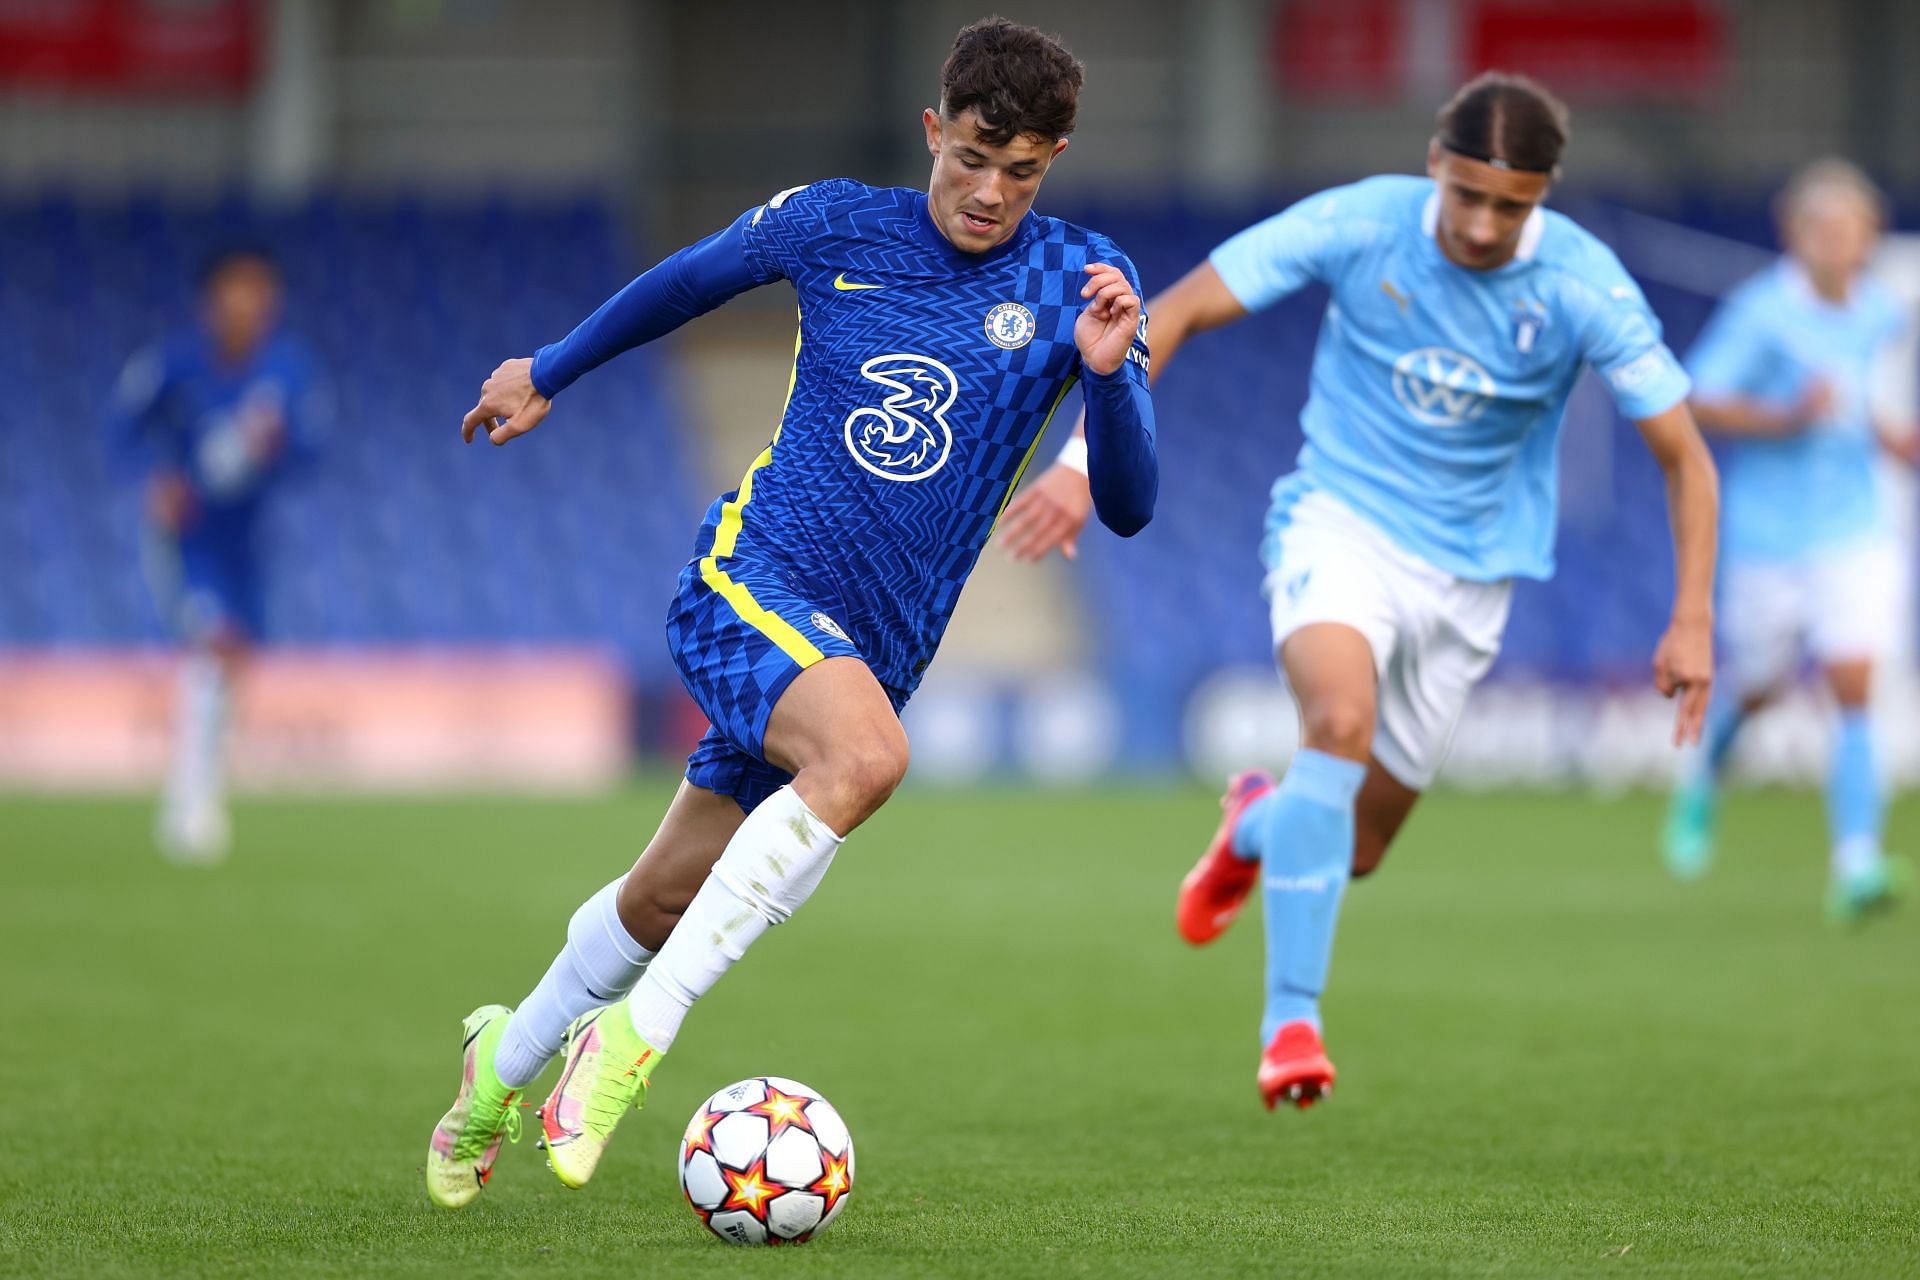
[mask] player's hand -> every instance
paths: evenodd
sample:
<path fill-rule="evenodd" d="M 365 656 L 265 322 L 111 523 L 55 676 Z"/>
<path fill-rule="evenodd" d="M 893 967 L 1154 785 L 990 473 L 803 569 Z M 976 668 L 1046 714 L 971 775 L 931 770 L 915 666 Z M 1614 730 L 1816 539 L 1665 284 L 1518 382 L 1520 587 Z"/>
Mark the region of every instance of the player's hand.
<path fill-rule="evenodd" d="M 153 525 L 167 533 L 180 533 L 192 520 L 194 501 L 190 486 L 183 476 L 175 472 L 163 472 L 152 477 L 147 486 L 146 503 L 148 518 Z"/>
<path fill-rule="evenodd" d="M 276 411 L 256 414 L 243 419 L 240 429 L 249 456 L 257 466 L 269 463 L 282 451 L 285 443 L 285 428 L 281 416 Z"/>
<path fill-rule="evenodd" d="M 1911 430 L 1897 431 L 1882 429 L 1877 432 L 1880 445 L 1889 455 L 1908 467 L 1920 469 L 1920 431 Z"/>
<path fill-rule="evenodd" d="M 1824 377 L 1815 377 L 1810 382 L 1792 412 L 1793 429 L 1804 430 L 1816 426 L 1837 408 L 1838 395 L 1834 384 Z"/>
<path fill-rule="evenodd" d="M 1710 622 L 1674 620 L 1660 641 L 1653 659 L 1655 685 L 1663 696 L 1678 699 L 1673 743 L 1676 747 L 1700 741 L 1707 710 L 1713 675 L 1712 627 Z"/>
<path fill-rule="evenodd" d="M 1088 478 L 1071 467 L 1056 463 L 1014 498 L 1003 517 L 1001 539 L 1010 557 L 1017 562 L 1038 562 L 1056 548 L 1069 561 L 1077 557 L 1077 540 L 1092 511 L 1092 498 Z"/>
<path fill-rule="evenodd" d="M 1084 268 L 1088 278 L 1081 291 L 1081 296 L 1090 300 L 1075 323 L 1075 339 L 1085 365 L 1095 373 L 1109 375 L 1121 368 L 1140 323 L 1141 301 L 1123 272 L 1112 263 L 1091 263 Z"/>
<path fill-rule="evenodd" d="M 504 361 L 483 384 L 479 401 L 462 419 L 462 440 L 471 444 L 477 430 L 484 425 L 489 439 L 494 445 L 501 445 L 535 428 L 547 415 L 552 403 L 534 388 L 531 378 L 532 359 L 520 358 Z"/>

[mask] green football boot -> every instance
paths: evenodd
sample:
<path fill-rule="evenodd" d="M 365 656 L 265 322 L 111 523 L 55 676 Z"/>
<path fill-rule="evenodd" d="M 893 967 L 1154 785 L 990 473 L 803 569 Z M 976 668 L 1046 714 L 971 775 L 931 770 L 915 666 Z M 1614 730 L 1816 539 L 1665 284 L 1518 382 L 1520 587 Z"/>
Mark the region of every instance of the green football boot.
<path fill-rule="evenodd" d="M 625 1001 L 583 1015 L 567 1029 L 566 1062 L 557 1085 L 538 1112 L 542 1125 L 541 1145 L 546 1149 L 549 1164 L 562 1183 L 573 1190 L 584 1186 L 591 1178 L 619 1120 L 629 1111 L 642 1107 L 650 1076 L 663 1055 L 644 1042 L 633 1028 Z"/>
<path fill-rule="evenodd" d="M 479 1007 L 463 1021 L 463 1068 L 460 1089 L 450 1110 L 441 1118 L 432 1135 L 426 1167 L 427 1190 L 434 1203 L 449 1208 L 461 1208 L 473 1200 L 486 1184 L 503 1139 L 518 1141 L 521 1130 L 521 1091 L 501 1083 L 493 1068 L 495 1050 L 512 1010 L 498 1004 Z"/>
<path fill-rule="evenodd" d="M 1827 901 L 1827 913 L 1836 923 L 1849 924 L 1895 906 L 1908 889 L 1913 875 L 1911 864 L 1899 857 L 1883 856 L 1875 864 L 1852 874 L 1834 877 L 1830 885 Z"/>
<path fill-rule="evenodd" d="M 1663 860 L 1671 875 L 1683 882 L 1695 882 L 1706 875 L 1714 861 L 1718 802 L 1717 787 L 1703 771 L 1684 778 L 1678 783 L 1671 799 L 1662 842 Z"/>

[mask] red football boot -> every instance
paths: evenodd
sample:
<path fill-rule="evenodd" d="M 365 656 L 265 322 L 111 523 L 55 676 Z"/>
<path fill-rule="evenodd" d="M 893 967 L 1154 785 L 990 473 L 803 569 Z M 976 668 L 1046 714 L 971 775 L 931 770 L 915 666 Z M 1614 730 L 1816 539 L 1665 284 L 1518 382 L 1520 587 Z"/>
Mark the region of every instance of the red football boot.
<path fill-rule="evenodd" d="M 1309 1021 L 1298 1020 L 1283 1024 L 1262 1054 L 1257 1076 L 1257 1084 L 1267 1108 L 1272 1111 L 1283 1099 L 1304 1110 L 1317 1101 L 1331 1096 L 1335 1079 L 1335 1069 L 1327 1056 L 1320 1034 Z"/>
<path fill-rule="evenodd" d="M 1216 939 L 1233 922 L 1259 878 L 1260 863 L 1239 858 L 1232 850 L 1232 837 L 1236 824 L 1247 806 L 1276 787 L 1272 775 L 1263 770 L 1249 770 L 1233 776 L 1222 799 L 1223 817 L 1206 851 L 1181 883 L 1175 917 L 1180 935 L 1192 945 L 1203 945 Z"/>

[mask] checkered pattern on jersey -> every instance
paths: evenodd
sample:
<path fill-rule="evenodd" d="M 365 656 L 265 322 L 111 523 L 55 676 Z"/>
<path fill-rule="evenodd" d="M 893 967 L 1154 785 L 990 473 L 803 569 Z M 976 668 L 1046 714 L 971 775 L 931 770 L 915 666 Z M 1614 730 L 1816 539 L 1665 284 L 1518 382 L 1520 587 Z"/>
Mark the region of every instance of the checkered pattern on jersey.
<path fill-rule="evenodd" d="M 938 645 L 965 580 L 1051 414 L 1082 371 L 1073 336 L 1088 261 L 1116 262 L 1139 287 L 1132 264 L 1106 238 L 1060 220 L 1030 214 L 1009 242 L 982 256 L 957 251 L 933 226 L 923 194 L 835 179 L 781 195 L 749 217 L 745 242 L 764 278 L 786 277 L 799 295 L 800 329 L 793 389 L 768 465 L 756 471 L 732 555 L 719 563 L 777 564 L 842 625 L 883 683 L 900 695 L 911 691 Z M 1129 361 L 1127 375 L 1145 379 L 1143 366 Z"/>

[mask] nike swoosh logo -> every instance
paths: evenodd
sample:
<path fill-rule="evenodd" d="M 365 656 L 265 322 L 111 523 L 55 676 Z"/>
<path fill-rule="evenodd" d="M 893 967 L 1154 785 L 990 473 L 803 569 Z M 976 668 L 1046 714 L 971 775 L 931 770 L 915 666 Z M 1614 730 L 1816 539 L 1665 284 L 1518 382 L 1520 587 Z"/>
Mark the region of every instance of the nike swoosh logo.
<path fill-rule="evenodd" d="M 877 284 L 867 284 L 848 282 L 845 278 L 844 272 L 836 276 L 832 286 L 838 291 L 850 291 L 880 289 L 885 286 Z"/>

